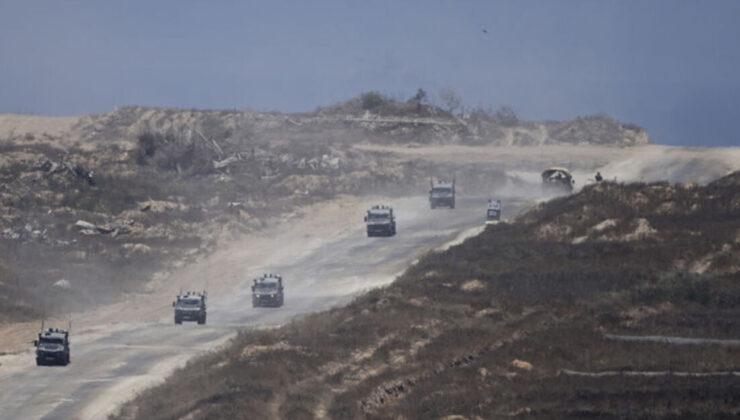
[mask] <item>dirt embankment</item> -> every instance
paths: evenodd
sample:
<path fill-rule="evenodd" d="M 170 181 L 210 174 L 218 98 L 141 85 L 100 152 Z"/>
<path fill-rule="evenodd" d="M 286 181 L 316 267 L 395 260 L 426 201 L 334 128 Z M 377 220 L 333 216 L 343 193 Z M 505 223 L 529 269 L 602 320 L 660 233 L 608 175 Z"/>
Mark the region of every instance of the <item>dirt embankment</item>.
<path fill-rule="evenodd" d="M 125 406 L 119 418 L 205 418 L 240 417 L 281 418 L 466 418 L 507 416 L 522 417 L 734 417 L 740 400 L 740 346 L 733 345 L 740 330 L 740 294 L 738 290 L 740 246 L 740 172 L 703 187 L 666 184 L 600 184 L 585 188 L 579 194 L 550 201 L 522 216 L 516 223 L 493 226 L 458 246 L 424 257 L 389 287 L 367 293 L 345 307 L 309 316 L 273 330 L 245 330 L 225 349 L 188 363 L 164 384 L 146 392 Z M 671 336 L 672 340 L 613 339 L 633 336 Z M 675 337 L 712 339 L 686 341 L 692 344 L 677 344 Z"/>

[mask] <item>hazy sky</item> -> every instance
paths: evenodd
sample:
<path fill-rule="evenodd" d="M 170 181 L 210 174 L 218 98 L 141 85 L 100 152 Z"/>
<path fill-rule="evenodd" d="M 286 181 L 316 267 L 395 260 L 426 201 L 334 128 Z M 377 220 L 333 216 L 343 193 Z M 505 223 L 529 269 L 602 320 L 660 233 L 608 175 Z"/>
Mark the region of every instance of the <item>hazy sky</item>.
<path fill-rule="evenodd" d="M 441 87 L 455 88 L 467 107 L 511 105 L 525 120 L 566 119 L 599 112 L 646 127 L 656 143 L 696 145 L 740 145 L 740 1 L 431 1 L 129 1 L 0 1 L 0 111 L 62 116 L 105 112 L 124 105 L 135 105 L 294 111 L 309 111 L 372 89 L 405 100 L 421 86 L 435 99 Z"/>

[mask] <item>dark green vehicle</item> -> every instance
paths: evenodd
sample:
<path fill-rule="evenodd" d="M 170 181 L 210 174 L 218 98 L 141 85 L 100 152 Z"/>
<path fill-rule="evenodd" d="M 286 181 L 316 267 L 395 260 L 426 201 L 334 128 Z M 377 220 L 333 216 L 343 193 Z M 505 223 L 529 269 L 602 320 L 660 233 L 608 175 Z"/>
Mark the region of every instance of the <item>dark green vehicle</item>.
<path fill-rule="evenodd" d="M 254 279 L 252 287 L 252 299 L 253 307 L 281 307 L 284 303 L 284 290 L 282 280 L 282 276 L 274 274 L 265 273 L 261 277 Z"/>
<path fill-rule="evenodd" d="M 207 293 L 205 290 L 202 292 L 193 292 L 189 291 L 184 293 L 181 292 L 173 303 L 174 311 L 174 320 L 175 324 L 180 324 L 184 321 L 195 321 L 201 325 L 206 324 L 206 315 L 207 317 L 206 304 Z"/>
<path fill-rule="evenodd" d="M 455 181 L 450 182 L 438 180 L 436 181 L 430 181 L 430 187 L 429 196 L 430 208 L 434 209 L 438 207 L 448 207 L 454 210 L 455 206 Z"/>
<path fill-rule="evenodd" d="M 396 234 L 396 222 L 392 207 L 384 206 L 384 205 L 375 205 L 367 213 L 364 219 L 366 223 L 367 235 L 368 237 L 379 236 L 392 236 Z"/>

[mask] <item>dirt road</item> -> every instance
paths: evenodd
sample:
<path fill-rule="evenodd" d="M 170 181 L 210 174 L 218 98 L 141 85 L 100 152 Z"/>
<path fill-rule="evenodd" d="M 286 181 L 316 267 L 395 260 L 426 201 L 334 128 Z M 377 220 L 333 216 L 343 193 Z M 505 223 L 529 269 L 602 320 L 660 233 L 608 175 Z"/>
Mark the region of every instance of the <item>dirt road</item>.
<path fill-rule="evenodd" d="M 103 418 L 138 390 L 162 380 L 167 374 L 190 358 L 216 348 L 242 327 L 280 324 L 296 316 L 345 302 L 358 292 L 388 283 L 423 252 L 459 238 L 460 234 L 482 224 L 486 198 L 460 198 L 456 210 L 430 210 L 424 196 L 402 199 L 350 198 L 305 208 L 301 217 L 288 218 L 283 225 L 259 235 L 238 240 L 205 260 L 183 268 L 156 283 L 151 294 L 133 296 L 123 302 L 79 317 L 81 325 L 72 336 L 72 363 L 66 367 L 36 367 L 32 350 L 0 358 L 0 419 L 56 418 Z M 188 323 L 174 326 L 170 305 L 174 292 L 181 286 L 196 288 L 209 287 L 208 324 L 204 326 Z M 251 308 L 250 280 L 265 270 L 283 274 L 286 290 L 285 306 L 279 309 Z M 392 203 L 398 218 L 398 236 L 390 238 L 366 238 L 362 221 L 363 211 L 370 203 Z M 504 217 L 510 217 L 525 205 L 506 200 Z"/>

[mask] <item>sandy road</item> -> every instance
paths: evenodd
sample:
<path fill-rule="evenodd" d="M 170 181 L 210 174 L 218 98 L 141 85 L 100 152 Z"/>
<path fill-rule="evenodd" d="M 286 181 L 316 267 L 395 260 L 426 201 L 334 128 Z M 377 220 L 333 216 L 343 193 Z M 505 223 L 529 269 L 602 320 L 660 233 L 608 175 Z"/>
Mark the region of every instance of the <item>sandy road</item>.
<path fill-rule="evenodd" d="M 103 418 L 137 391 L 159 381 L 189 358 L 213 349 L 230 338 L 240 327 L 279 324 L 299 315 L 326 308 L 346 301 L 357 292 L 388 283 L 422 253 L 459 237 L 460 233 L 483 224 L 485 198 L 459 198 L 456 210 L 429 210 L 424 196 L 384 201 L 393 205 L 398 218 L 398 236 L 391 238 L 366 238 L 362 221 L 363 208 L 381 200 L 349 198 L 303 209 L 303 216 L 286 220 L 286 224 L 280 228 L 237 241 L 206 259 L 172 274 L 149 295 L 135 296 L 122 302 L 84 316 L 84 325 L 72 338 L 72 363 L 66 367 L 36 367 L 32 351 L 1 358 L 0 377 L 0 419 L 63 418 Z M 173 325 L 171 309 L 172 292 L 181 286 L 196 287 L 209 283 L 209 304 L 208 325 L 200 326 L 193 323 Z M 283 274 L 286 290 L 286 305 L 280 309 L 251 308 L 250 280 L 264 270 Z M 512 215 L 524 205 L 505 201 L 505 217 Z"/>

